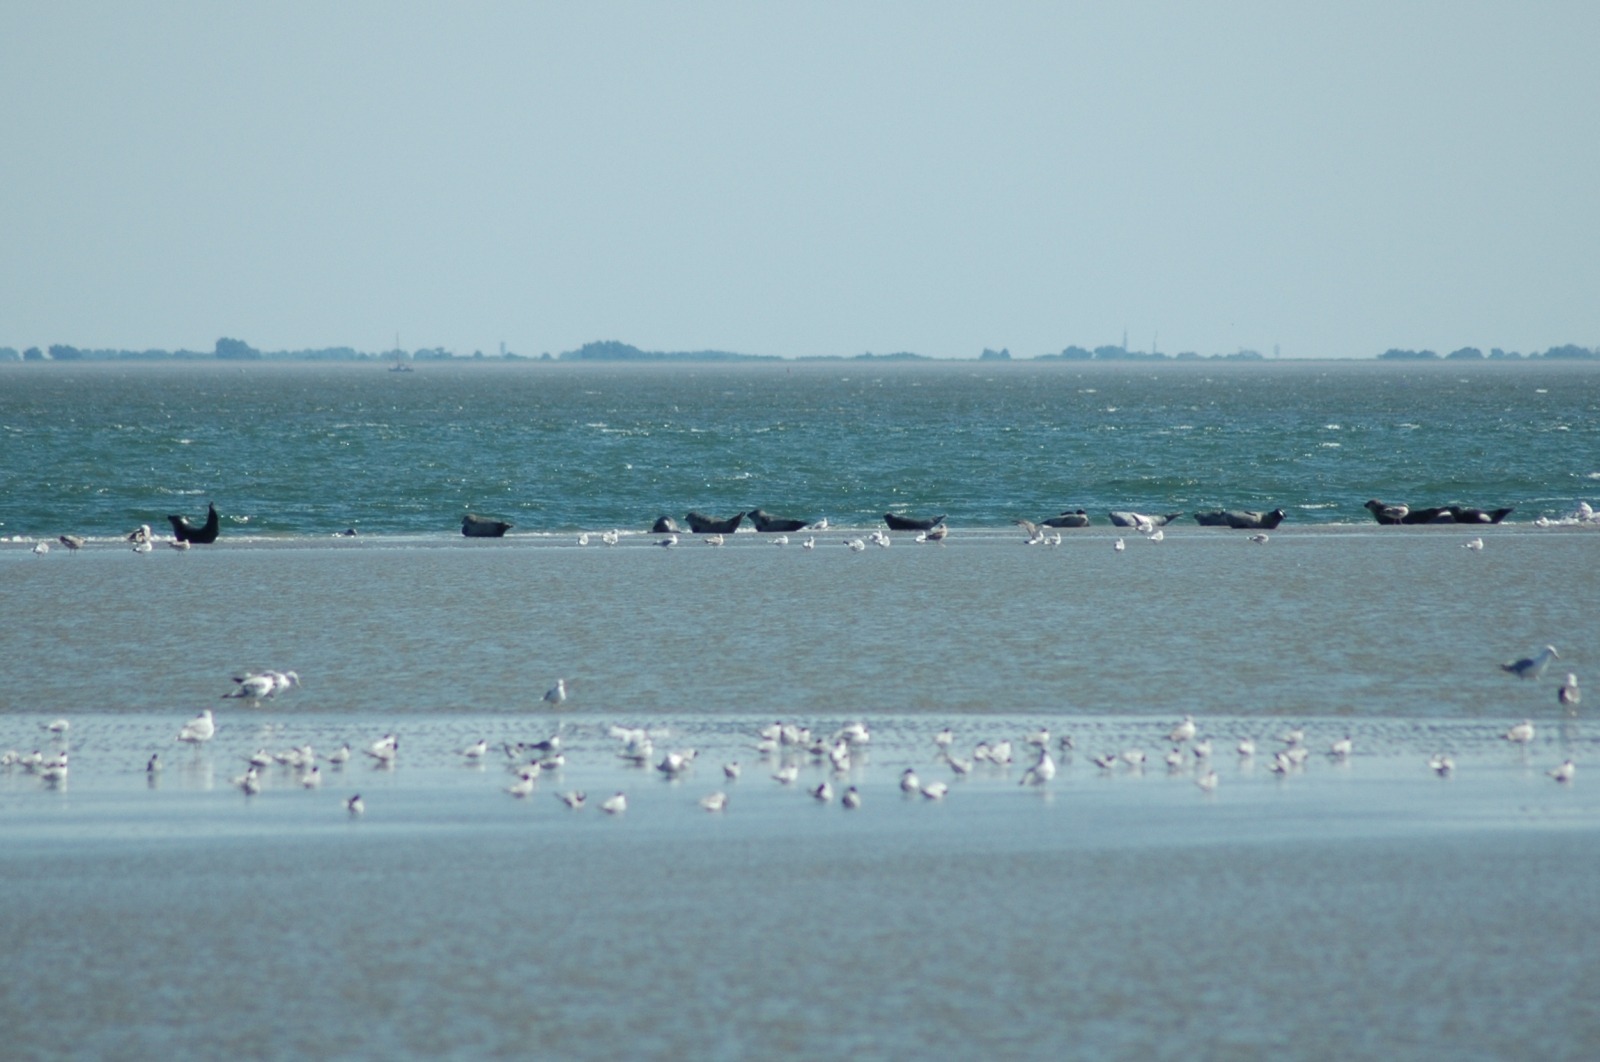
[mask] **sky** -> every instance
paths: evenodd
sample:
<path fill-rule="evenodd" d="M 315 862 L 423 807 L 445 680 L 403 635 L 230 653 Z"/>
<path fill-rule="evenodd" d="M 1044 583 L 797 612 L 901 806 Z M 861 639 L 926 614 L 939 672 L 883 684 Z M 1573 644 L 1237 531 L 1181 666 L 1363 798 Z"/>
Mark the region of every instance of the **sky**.
<path fill-rule="evenodd" d="M 270 351 L 336 346 L 553 354 L 607 338 L 655 351 L 712 349 L 789 356 L 908 352 L 971 358 L 987 347 L 1028 358 L 1073 344 L 1209 354 L 1248 348 L 1289 357 L 1372 357 L 1387 349 L 1600 347 L 1600 3 L 1579 2 L 1303 2 L 755 3 L 73 2 L 15 0 L 0 6 L 0 345 L 210 350 L 221 335 Z"/>

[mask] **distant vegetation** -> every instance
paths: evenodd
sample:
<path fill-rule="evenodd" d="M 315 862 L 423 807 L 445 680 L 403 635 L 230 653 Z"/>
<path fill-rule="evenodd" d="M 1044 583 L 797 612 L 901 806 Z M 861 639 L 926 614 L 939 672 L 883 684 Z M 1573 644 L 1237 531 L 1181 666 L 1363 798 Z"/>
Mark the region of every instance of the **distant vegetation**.
<path fill-rule="evenodd" d="M 0 361 L 313 361 L 364 362 L 483 360 L 524 361 L 531 357 L 505 350 L 487 357 L 481 350 L 462 355 L 441 347 L 364 352 L 346 346 L 288 351 L 262 351 L 237 338 L 221 337 L 210 351 L 164 350 L 83 349 L 63 344 L 22 350 L 0 345 Z M 905 351 L 887 354 L 805 355 L 794 358 L 710 350 L 669 352 L 646 351 L 616 340 L 590 342 L 578 349 L 554 355 L 543 353 L 536 360 L 582 362 L 653 362 L 904 361 L 934 360 L 925 355 Z M 1043 353 L 1032 358 L 1014 357 L 1008 348 L 982 350 L 976 360 L 1090 361 L 1113 362 L 1262 361 L 1265 357 L 1254 349 L 1205 355 L 1190 351 L 1174 354 L 1132 351 L 1120 346 L 1100 346 L 1092 349 L 1071 345 L 1056 353 Z M 1467 360 L 1600 360 L 1600 350 L 1569 344 L 1527 354 L 1493 348 L 1486 354 L 1477 347 L 1463 347 L 1442 356 L 1435 351 L 1392 348 L 1376 356 L 1379 361 Z"/>

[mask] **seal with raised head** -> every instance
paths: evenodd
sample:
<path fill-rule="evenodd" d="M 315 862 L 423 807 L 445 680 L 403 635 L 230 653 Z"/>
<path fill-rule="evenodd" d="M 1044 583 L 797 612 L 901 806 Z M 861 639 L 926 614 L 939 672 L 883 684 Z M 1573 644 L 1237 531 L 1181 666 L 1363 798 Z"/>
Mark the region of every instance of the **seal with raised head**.
<path fill-rule="evenodd" d="M 686 513 L 686 519 L 690 527 L 691 532 L 697 534 L 722 534 L 733 533 L 744 519 L 745 513 L 741 512 L 730 518 L 720 520 L 711 518 L 694 511 Z"/>
<path fill-rule="evenodd" d="M 1195 514 L 1196 521 L 1203 526 L 1224 526 L 1237 529 L 1272 530 L 1279 526 L 1287 514 L 1284 509 L 1279 508 L 1269 512 L 1238 510 L 1218 510 Z"/>
<path fill-rule="evenodd" d="M 653 523 L 650 534 L 674 534 L 682 531 L 673 518 L 663 514 Z"/>
<path fill-rule="evenodd" d="M 1080 509 L 1075 511 L 1063 511 L 1060 515 L 1040 521 L 1040 525 L 1055 528 L 1080 528 L 1090 526 L 1090 518 L 1085 510 Z"/>
<path fill-rule="evenodd" d="M 796 532 L 805 528 L 809 522 L 801 520 L 777 517 L 767 514 L 761 508 L 756 508 L 745 514 L 758 532 L 770 532 L 783 533 Z"/>
<path fill-rule="evenodd" d="M 942 515 L 929 519 L 924 519 L 902 516 L 892 513 L 886 513 L 883 518 L 890 530 L 911 531 L 929 531 L 943 523 L 946 517 Z"/>
<path fill-rule="evenodd" d="M 197 528 L 190 524 L 185 516 L 169 514 L 168 518 L 177 541 L 199 544 L 209 544 L 215 542 L 219 533 L 219 517 L 213 503 L 209 503 L 207 518 L 203 526 Z"/>
<path fill-rule="evenodd" d="M 464 516 L 461 529 L 464 536 L 469 537 L 487 537 L 494 538 L 503 537 L 507 531 L 514 526 L 510 523 L 491 519 L 469 513 Z"/>

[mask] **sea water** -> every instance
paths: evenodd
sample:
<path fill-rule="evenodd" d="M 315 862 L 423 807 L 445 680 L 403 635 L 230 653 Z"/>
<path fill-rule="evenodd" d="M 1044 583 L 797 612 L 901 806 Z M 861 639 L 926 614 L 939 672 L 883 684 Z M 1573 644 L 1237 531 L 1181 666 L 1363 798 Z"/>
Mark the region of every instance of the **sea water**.
<path fill-rule="evenodd" d="M 399 375 L 349 367 L 21 367 L 0 372 L 7 542 L 0 545 L 0 748 L 70 750 L 70 780 L 53 786 L 20 767 L 0 772 L 0 921 L 14 947 L 0 1002 L 8 1049 L 21 1056 L 645 1057 L 890 1056 L 1589 1058 L 1600 1048 L 1594 879 L 1600 854 L 1593 731 L 1554 691 L 1568 669 L 1587 681 L 1596 652 L 1596 527 L 1565 521 L 1592 480 L 1593 373 L 1569 366 L 1179 366 L 1145 369 L 803 366 L 679 371 L 466 365 Z M 642 529 L 660 513 L 754 507 L 835 521 L 810 550 L 750 532 L 664 547 Z M 1104 508 L 1180 511 L 1211 504 L 1291 510 L 1267 541 L 1178 519 L 1154 538 L 1105 525 Z M 810 754 L 759 752 L 757 731 L 778 718 L 831 732 L 860 719 L 874 735 L 839 775 Z M 1359 505 L 1367 499 L 1518 506 L 1507 524 L 1379 528 Z M 217 544 L 136 554 L 121 534 L 215 498 L 226 519 Z M 253 797 L 233 784 L 253 752 L 354 747 L 314 790 L 290 767 L 269 767 Z M 500 745 L 556 735 L 568 756 L 519 801 Z M 619 760 L 612 726 L 651 728 L 658 748 L 699 751 L 682 778 Z M 901 506 L 951 520 L 943 545 L 902 534 L 858 552 L 843 544 Z M 1083 506 L 1097 525 L 1033 546 L 1009 520 Z M 1016 761 L 955 773 L 932 742 L 948 726 L 963 759 L 979 741 L 1016 743 Z M 224 697 L 237 674 L 294 668 L 303 684 L 258 704 Z M 1047 787 L 1022 786 L 1025 732 L 1048 726 L 1060 773 Z M 1192 713 L 1215 751 L 1165 767 L 1168 728 Z M 467 507 L 518 523 L 505 540 L 464 540 L 455 526 Z M 1561 655 L 1539 681 L 1513 678 L 1498 665 L 1551 643 Z M 1282 775 L 1269 768 L 1289 729 L 1304 729 L 1307 764 Z M 216 712 L 217 737 L 193 750 L 174 738 L 202 708 Z M 941 801 L 899 791 L 905 767 L 952 787 Z M 385 731 L 400 735 L 401 757 L 386 768 L 361 752 Z M 65 530 L 89 534 L 83 550 L 31 551 Z M 1136 750 L 1148 760 L 1099 768 L 1091 758 Z M 1525 747 L 1502 736 L 1526 717 L 1538 735 Z M 613 818 L 594 805 L 619 790 L 631 806 Z M 559 675 L 570 695 L 558 709 L 540 699 Z M 460 755 L 481 737 L 494 748 L 487 764 Z M 1580 764 L 1569 785 L 1546 774 L 1565 758 Z M 579 813 L 554 798 L 572 788 L 591 796 Z M 786 757 L 801 769 L 793 785 L 770 777 Z M 730 801 L 715 815 L 696 802 L 717 789 Z M 837 803 L 847 784 L 864 794 L 857 812 Z M 1426 764 L 1446 752 L 1458 766 L 1444 778 Z M 615 547 L 579 531 L 624 530 Z"/>

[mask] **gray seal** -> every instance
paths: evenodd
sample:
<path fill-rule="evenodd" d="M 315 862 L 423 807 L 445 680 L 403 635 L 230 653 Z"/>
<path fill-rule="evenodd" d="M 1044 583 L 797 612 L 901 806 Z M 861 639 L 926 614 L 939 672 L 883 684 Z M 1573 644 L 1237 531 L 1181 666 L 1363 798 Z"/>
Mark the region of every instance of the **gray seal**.
<path fill-rule="evenodd" d="M 219 517 L 214 504 L 208 504 L 208 517 L 203 526 L 197 528 L 190 524 L 185 516 L 171 514 L 167 517 L 172 527 L 177 542 L 187 542 L 197 544 L 209 544 L 215 542 L 219 534 Z"/>
<path fill-rule="evenodd" d="M 941 524 L 947 518 L 943 515 L 929 519 L 924 519 L 902 516 L 892 513 L 886 513 L 883 518 L 890 530 L 911 531 L 929 531 Z"/>
<path fill-rule="evenodd" d="M 1236 529 L 1272 530 L 1279 526 L 1287 514 L 1281 507 L 1270 512 L 1235 510 L 1217 510 L 1197 512 L 1193 515 L 1198 523 L 1203 526 L 1224 526 Z"/>
<path fill-rule="evenodd" d="M 697 534 L 722 534 L 733 533 L 744 519 L 745 513 L 741 512 L 730 518 L 720 520 L 707 517 L 695 511 L 691 511 L 686 514 L 686 519 L 690 527 L 691 532 Z"/>
<path fill-rule="evenodd" d="M 745 514 L 758 532 L 769 532 L 780 533 L 797 532 L 808 526 L 809 521 L 777 517 L 767 514 L 761 508 L 756 508 Z"/>
<path fill-rule="evenodd" d="M 504 536 L 507 531 L 514 526 L 509 523 L 491 519 L 469 513 L 464 516 L 461 531 L 463 536 L 470 537 L 498 538 Z"/>
<path fill-rule="evenodd" d="M 1091 520 L 1085 510 L 1080 509 L 1075 511 L 1063 511 L 1060 515 L 1040 521 L 1040 525 L 1055 528 L 1080 528 L 1090 526 Z"/>

